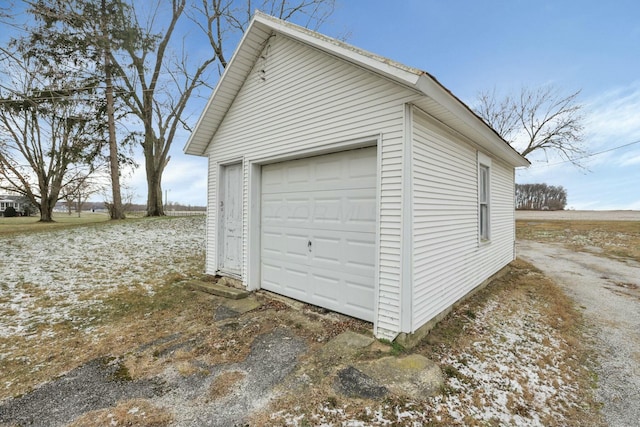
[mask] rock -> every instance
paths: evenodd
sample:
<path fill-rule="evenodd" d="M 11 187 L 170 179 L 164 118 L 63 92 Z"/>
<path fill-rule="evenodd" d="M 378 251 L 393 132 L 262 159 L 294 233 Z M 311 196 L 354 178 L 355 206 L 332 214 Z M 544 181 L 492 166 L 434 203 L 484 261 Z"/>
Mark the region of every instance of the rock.
<path fill-rule="evenodd" d="M 230 281 L 218 281 L 217 283 L 213 283 L 196 280 L 192 280 L 183 282 L 184 286 L 190 289 L 203 292 L 230 299 L 242 299 L 247 297 L 251 294 L 248 291 L 227 285 Z"/>
<path fill-rule="evenodd" d="M 378 384 L 375 380 L 353 367 L 351 366 L 339 371 L 335 383 L 335 387 L 336 391 L 349 397 L 353 397 L 373 399 L 378 399 L 382 398 L 388 394 L 387 388 Z"/>
<path fill-rule="evenodd" d="M 359 352 L 370 345 L 374 342 L 374 338 L 366 336 L 350 331 L 345 331 L 334 338 L 324 345 L 319 354 L 319 358 L 322 360 L 330 360 L 335 363 L 336 363 L 342 360 L 347 360 L 352 358 Z"/>
<path fill-rule="evenodd" d="M 407 395 L 413 398 L 424 398 L 438 393 L 444 383 L 444 377 L 438 365 L 434 362 L 421 355 L 415 354 L 400 358 L 391 356 L 371 361 L 358 363 L 354 366 L 364 374 L 372 378 L 376 383 L 385 385 L 389 391 L 395 394 Z"/>
<path fill-rule="evenodd" d="M 214 320 L 217 321 L 225 320 L 230 318 L 234 318 L 240 316 L 240 313 L 224 305 L 219 305 L 215 310 Z"/>
<path fill-rule="evenodd" d="M 258 302 L 254 296 L 250 296 L 242 299 L 224 299 L 221 303 L 215 310 L 214 317 L 215 321 L 219 321 L 237 317 L 245 313 L 255 309 L 261 306 L 261 302 Z"/>

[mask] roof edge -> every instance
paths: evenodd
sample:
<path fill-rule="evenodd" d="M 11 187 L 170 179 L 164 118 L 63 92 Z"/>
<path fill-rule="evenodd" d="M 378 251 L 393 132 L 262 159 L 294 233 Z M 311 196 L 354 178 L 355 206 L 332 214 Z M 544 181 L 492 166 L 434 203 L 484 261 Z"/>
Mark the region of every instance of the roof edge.
<path fill-rule="evenodd" d="M 468 124 L 478 130 L 481 135 L 488 141 L 499 151 L 506 156 L 506 159 L 510 160 L 515 167 L 528 167 L 531 163 L 515 149 L 465 103 L 443 85 L 433 76 L 426 72 L 415 86 L 424 94 L 430 97 L 453 113 Z"/>
<path fill-rule="evenodd" d="M 325 35 L 290 22 L 281 20 L 256 10 L 254 17 L 256 22 L 269 26 L 275 31 L 292 39 L 317 48 L 349 62 L 355 63 L 364 68 L 369 69 L 410 86 L 414 86 L 424 71 L 403 64 L 390 59 L 370 52 L 334 38 Z"/>
<path fill-rule="evenodd" d="M 216 96 L 223 86 L 226 79 L 235 62 L 239 52 L 246 43 L 246 40 L 250 37 L 251 29 L 253 28 L 258 17 L 258 12 L 252 18 L 246 30 L 242 36 L 238 45 L 234 51 L 233 55 L 223 73 L 220 77 L 201 114 L 188 139 L 183 148 L 183 152 L 186 154 L 204 156 L 207 147 L 201 150 L 197 150 L 192 147 L 193 141 L 198 130 L 207 115 L 207 112 L 212 106 Z M 264 15 L 261 12 L 260 15 Z"/>

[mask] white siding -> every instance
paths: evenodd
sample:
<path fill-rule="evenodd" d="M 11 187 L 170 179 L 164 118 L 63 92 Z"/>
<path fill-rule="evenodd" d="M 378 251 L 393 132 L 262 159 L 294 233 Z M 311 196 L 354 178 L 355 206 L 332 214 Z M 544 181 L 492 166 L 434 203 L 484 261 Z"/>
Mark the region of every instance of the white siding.
<path fill-rule="evenodd" d="M 378 311 L 376 326 L 378 336 L 394 337 L 399 330 L 400 209 L 403 129 L 403 105 L 417 97 L 414 92 L 333 57 L 282 36 L 276 36 L 271 38 L 263 53 L 264 59 L 259 60 L 238 94 L 208 149 L 210 178 L 209 209 L 210 214 L 207 271 L 211 273 L 215 272 L 215 252 L 216 198 L 215 179 L 218 163 L 240 158 L 244 158 L 244 257 L 242 278 L 246 283 L 248 220 L 248 176 L 250 163 L 305 150 L 319 149 L 325 146 L 366 137 L 379 136 L 381 145 L 379 238 L 381 247 L 378 257 L 379 268 Z"/>
<path fill-rule="evenodd" d="M 213 157 L 208 157 L 208 173 L 207 196 L 206 237 L 206 248 L 205 271 L 208 274 L 215 274 L 217 269 L 217 252 L 216 248 L 217 238 L 217 231 L 216 226 L 218 218 L 218 211 L 217 192 L 216 187 L 218 166 Z"/>
<path fill-rule="evenodd" d="M 412 332 L 446 309 L 513 259 L 514 222 L 513 168 L 493 158 L 491 167 L 490 222 L 491 238 L 489 242 L 480 242 L 478 236 L 478 168 L 476 147 L 457 139 L 418 110 L 414 110 L 412 182 L 413 194 L 413 247 Z"/>

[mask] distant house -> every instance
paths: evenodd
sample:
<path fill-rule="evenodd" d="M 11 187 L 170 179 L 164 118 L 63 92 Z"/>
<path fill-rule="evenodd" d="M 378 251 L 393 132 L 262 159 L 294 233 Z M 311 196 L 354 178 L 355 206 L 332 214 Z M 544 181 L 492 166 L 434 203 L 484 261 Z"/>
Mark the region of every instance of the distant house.
<path fill-rule="evenodd" d="M 474 113 L 429 74 L 258 12 L 251 22 L 186 145 L 184 152 L 209 158 L 206 273 L 236 277 L 250 290 L 263 289 L 373 322 L 375 336 L 389 338 L 425 330 L 451 306 L 514 259 L 514 168 L 530 164 Z"/>
<path fill-rule="evenodd" d="M 24 215 L 24 210 L 27 204 L 22 202 L 23 198 L 22 196 L 0 195 L 0 216 L 4 216 L 4 211 L 9 207 L 13 207 L 19 215 Z"/>

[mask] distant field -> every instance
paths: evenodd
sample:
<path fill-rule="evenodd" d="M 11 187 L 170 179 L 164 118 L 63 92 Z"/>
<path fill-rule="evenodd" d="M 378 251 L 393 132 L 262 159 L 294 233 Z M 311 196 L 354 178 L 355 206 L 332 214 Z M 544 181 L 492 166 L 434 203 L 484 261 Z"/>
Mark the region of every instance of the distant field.
<path fill-rule="evenodd" d="M 640 221 L 640 211 L 625 210 L 611 211 L 589 211 L 566 210 L 562 211 L 516 211 L 516 220 L 581 220 L 604 221 Z"/>
<path fill-rule="evenodd" d="M 621 258 L 632 259 L 640 262 L 640 211 L 516 211 L 516 238 L 531 240 L 546 243 L 561 243 L 575 250 L 583 250 L 615 258 Z"/>

